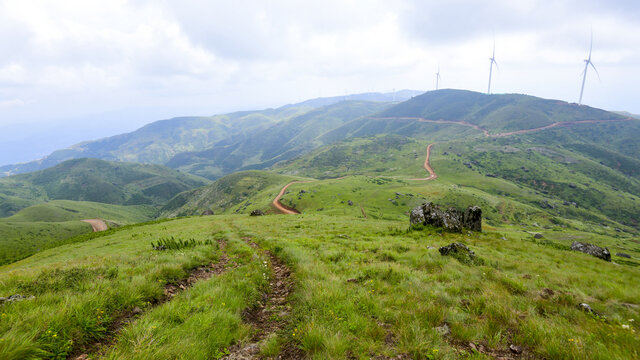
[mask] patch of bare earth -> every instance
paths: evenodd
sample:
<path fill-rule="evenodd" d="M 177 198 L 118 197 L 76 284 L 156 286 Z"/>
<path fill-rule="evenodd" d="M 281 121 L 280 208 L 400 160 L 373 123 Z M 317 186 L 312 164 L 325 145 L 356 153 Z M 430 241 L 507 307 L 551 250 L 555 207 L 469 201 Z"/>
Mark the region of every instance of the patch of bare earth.
<path fill-rule="evenodd" d="M 293 289 L 293 282 L 290 268 L 269 250 L 263 253 L 268 256 L 273 276 L 269 284 L 269 290 L 263 294 L 262 298 L 257 305 L 243 312 L 243 320 L 255 329 L 249 343 L 238 344 L 230 349 L 230 354 L 222 359 L 235 360 L 256 359 L 260 358 L 260 348 L 270 335 L 275 334 L 286 326 L 291 309 L 288 298 Z M 278 359 L 304 359 L 304 353 L 292 344 L 284 344 Z M 259 249 L 258 245 L 252 242 L 250 238 L 242 238 L 255 249 Z"/>
<path fill-rule="evenodd" d="M 222 253 L 218 262 L 200 266 L 192 269 L 188 277 L 177 282 L 166 284 L 163 291 L 165 296 L 153 302 L 151 307 L 144 309 L 137 307 L 131 310 L 122 313 L 118 315 L 107 329 L 107 336 L 102 341 L 86 345 L 73 352 L 69 358 L 77 360 L 82 360 L 89 359 L 89 353 L 105 354 L 111 345 L 113 345 L 117 335 L 124 327 L 133 322 L 146 311 L 172 300 L 177 295 L 191 287 L 199 281 L 206 280 L 214 276 L 223 274 L 228 268 L 229 258 L 225 250 L 226 244 L 223 240 L 218 240 L 219 248 Z"/>

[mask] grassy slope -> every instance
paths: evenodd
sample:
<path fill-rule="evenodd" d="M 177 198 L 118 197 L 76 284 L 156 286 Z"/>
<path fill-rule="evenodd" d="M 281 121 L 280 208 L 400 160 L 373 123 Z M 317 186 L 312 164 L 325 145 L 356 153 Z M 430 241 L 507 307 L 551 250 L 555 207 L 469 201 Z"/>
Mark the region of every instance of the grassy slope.
<path fill-rule="evenodd" d="M 0 179 L 0 193 L 7 197 L 2 207 L 1 217 L 10 216 L 21 208 L 33 204 L 55 199 L 86 201 L 125 205 L 155 205 L 162 204 L 178 193 L 206 184 L 207 180 L 192 175 L 184 174 L 162 166 L 112 162 L 94 159 L 70 160 L 45 170 Z"/>
<path fill-rule="evenodd" d="M 622 119 L 620 115 L 602 110 L 556 100 L 548 100 L 526 95 L 510 94 L 489 95 L 470 91 L 446 89 L 428 92 L 381 112 L 378 116 L 385 117 L 420 117 L 433 120 L 443 120 L 464 121 L 484 127 L 492 133 L 534 128 L 545 126 L 555 122 L 582 120 L 599 120 Z"/>
<path fill-rule="evenodd" d="M 11 217 L 0 219 L 0 265 L 26 257 L 43 249 L 53 247 L 71 237 L 92 231 L 91 225 L 78 220 L 96 218 L 105 219 L 110 226 L 136 223 L 148 221 L 156 214 L 157 210 L 149 206 L 141 205 L 127 206 L 60 200 L 56 200 L 43 204 L 33 205 L 20 211 Z"/>
<path fill-rule="evenodd" d="M 227 213 L 248 213 L 255 209 L 268 210 L 271 202 L 284 184 L 296 180 L 305 180 L 304 178 L 289 176 L 284 176 L 267 172 L 254 170 L 238 172 L 224 177 L 207 186 L 182 193 L 177 195 L 160 210 L 160 217 L 169 217 L 199 215 L 210 209 L 214 214 Z"/>
<path fill-rule="evenodd" d="M 0 294 L 34 294 L 36 298 L 3 306 L 0 327 L 0 357 L 7 359 L 23 358 L 42 349 L 60 353 L 109 336 L 108 326 L 121 314 L 137 306 L 147 311 L 133 323 L 126 326 L 106 353 L 107 358 L 129 359 L 156 358 L 210 359 L 219 357 L 236 342 L 248 342 L 250 335 L 249 327 L 242 323 L 242 311 L 255 306 L 266 283 L 261 256 L 241 240 L 249 238 L 276 253 L 291 266 L 296 281 L 289 324 L 264 346 L 272 354 L 285 346 L 297 346 L 313 359 L 407 355 L 413 358 L 428 359 L 484 358 L 460 345 L 473 342 L 495 350 L 504 350 L 511 344 L 522 345 L 527 353 L 554 359 L 637 359 L 640 340 L 633 331 L 638 331 L 639 309 L 623 305 L 639 303 L 640 291 L 634 284 L 640 268 L 604 262 L 590 256 L 535 243 L 529 234 L 505 232 L 507 241 L 497 232 L 467 235 L 443 234 L 429 230 L 406 232 L 408 219 L 397 221 L 314 215 L 253 217 L 236 215 L 192 218 L 122 230 L 111 235 L 47 251 L 0 269 Z M 164 284 L 185 276 L 185 271 L 197 265 L 215 261 L 222 255 L 215 243 L 177 251 L 156 252 L 149 244 L 164 236 L 202 240 L 225 239 L 228 253 L 237 266 L 230 266 L 223 275 L 201 282 L 157 308 L 151 305 L 161 297 Z M 432 249 L 455 241 L 466 243 L 484 260 L 484 265 L 469 267 Z M 576 305 L 585 301 L 604 317 L 598 318 L 581 311 Z M 451 328 L 450 336 L 441 336 L 435 328 L 445 323 Z M 597 243 L 610 246 L 617 240 L 599 236 Z M 545 287 L 553 290 L 554 295 L 546 300 L 540 295 Z M 631 253 L 636 259 L 640 254 L 637 243 Z"/>

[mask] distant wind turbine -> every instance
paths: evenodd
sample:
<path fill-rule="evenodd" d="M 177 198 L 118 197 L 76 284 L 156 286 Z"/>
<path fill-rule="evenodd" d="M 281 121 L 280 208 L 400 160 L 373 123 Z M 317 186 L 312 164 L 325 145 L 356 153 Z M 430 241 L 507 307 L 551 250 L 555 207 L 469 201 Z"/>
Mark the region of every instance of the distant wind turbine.
<path fill-rule="evenodd" d="M 578 104 L 581 105 L 586 78 L 587 72 L 589 65 L 592 67 L 598 76 L 598 78 L 600 78 L 597 70 L 591 60 L 592 49 L 593 39 L 593 35 L 591 31 L 591 33 L 590 48 L 588 58 L 584 60 L 585 64 L 585 67 L 583 73 L 583 77 L 579 100 Z"/>
<path fill-rule="evenodd" d="M 498 68 L 498 66 L 496 61 L 495 60 L 495 41 L 494 39 L 493 49 L 493 53 L 492 57 L 488 60 L 490 60 L 490 71 L 489 78 L 488 89 L 487 94 L 490 94 L 492 74 L 493 65 L 495 64 L 497 70 Z"/>
<path fill-rule="evenodd" d="M 435 72 L 436 78 L 436 90 L 438 90 L 439 86 L 439 81 L 441 78 L 440 73 L 440 69 L 438 64 L 438 70 L 436 74 Z"/>

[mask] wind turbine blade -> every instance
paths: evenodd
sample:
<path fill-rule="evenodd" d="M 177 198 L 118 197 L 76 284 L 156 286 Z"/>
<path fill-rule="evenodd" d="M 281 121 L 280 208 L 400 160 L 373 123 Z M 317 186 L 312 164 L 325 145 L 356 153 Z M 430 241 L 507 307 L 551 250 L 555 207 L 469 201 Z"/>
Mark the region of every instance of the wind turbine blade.
<path fill-rule="evenodd" d="M 589 62 L 589 63 L 596 73 L 599 79 L 600 81 L 601 79 L 597 70 L 593 63 Z"/>
<path fill-rule="evenodd" d="M 494 60 L 496 59 L 493 59 L 493 63 L 495 64 L 497 70 L 499 70 L 499 68 L 497 63 L 498 62 Z"/>

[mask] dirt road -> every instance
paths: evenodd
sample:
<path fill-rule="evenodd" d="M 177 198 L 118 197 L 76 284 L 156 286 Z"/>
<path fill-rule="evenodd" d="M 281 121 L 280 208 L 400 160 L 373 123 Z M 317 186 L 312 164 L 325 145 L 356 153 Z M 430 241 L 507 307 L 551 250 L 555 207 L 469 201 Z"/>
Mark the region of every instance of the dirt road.
<path fill-rule="evenodd" d="M 432 146 L 436 143 L 432 143 L 427 146 L 426 151 L 426 156 L 423 167 L 429 172 L 429 176 L 425 178 L 418 178 L 408 179 L 410 180 L 425 181 L 432 180 L 437 178 L 437 175 L 432 167 L 431 168 L 430 161 L 430 155 Z"/>
<path fill-rule="evenodd" d="M 289 186 L 293 184 L 300 183 L 307 183 L 312 181 L 294 181 L 287 184 L 283 187 L 279 193 L 272 202 L 272 203 L 281 213 L 286 214 L 297 214 L 301 213 L 299 211 L 295 209 L 282 204 L 280 201 L 281 197 L 282 197 Z"/>
<path fill-rule="evenodd" d="M 536 128 L 494 134 L 490 134 L 487 129 L 484 128 L 477 125 L 462 121 L 444 120 L 434 120 L 415 117 L 383 117 L 381 118 L 374 118 L 372 119 L 387 120 L 411 120 L 420 122 L 444 124 L 452 124 L 470 127 L 483 132 L 486 137 L 502 137 L 506 136 L 540 131 L 560 126 L 573 126 L 583 124 L 589 124 L 609 122 L 618 122 L 635 120 L 630 117 L 624 119 L 614 120 L 584 120 L 561 122 L 552 123 L 552 124 Z"/>
<path fill-rule="evenodd" d="M 108 228 L 107 224 L 102 220 L 100 219 L 83 219 L 85 220 L 80 220 L 87 223 L 88 223 L 92 226 L 93 232 L 106 231 Z"/>

